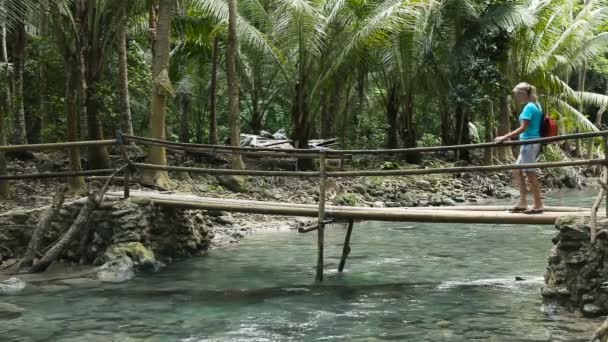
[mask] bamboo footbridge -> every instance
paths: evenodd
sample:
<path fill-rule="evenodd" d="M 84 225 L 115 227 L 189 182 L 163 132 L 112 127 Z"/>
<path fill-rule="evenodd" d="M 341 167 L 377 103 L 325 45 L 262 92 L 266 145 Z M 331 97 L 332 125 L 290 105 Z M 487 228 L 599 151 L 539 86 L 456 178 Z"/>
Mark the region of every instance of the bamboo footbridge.
<path fill-rule="evenodd" d="M 333 222 L 348 222 L 339 271 L 343 271 L 346 259 L 350 252 L 350 239 L 355 221 L 383 221 L 484 224 L 519 224 L 552 225 L 559 217 L 568 215 L 591 216 L 591 239 L 595 240 L 599 205 L 608 192 L 608 130 L 521 141 L 512 141 L 499 144 L 493 143 L 398 149 L 358 150 L 298 149 L 279 150 L 270 148 L 260 148 L 181 143 L 119 134 L 116 139 L 109 140 L 27 145 L 0 146 L 0 152 L 38 151 L 80 148 L 91 146 L 115 146 L 120 149 L 123 161 L 121 168 L 111 169 L 9 175 L 0 173 L 0 181 L 22 179 L 65 178 L 85 176 L 111 176 L 108 181 L 121 172 L 123 176 L 124 190 L 120 192 L 110 192 L 105 196 L 128 198 L 145 198 L 155 205 L 180 208 L 273 215 L 317 217 L 317 224 L 298 229 L 302 233 L 317 231 L 317 268 L 316 279 L 320 282 L 323 278 L 324 233 L 326 224 Z M 602 165 L 603 173 L 599 181 L 601 188 L 592 208 L 560 207 L 546 207 L 542 214 L 508 213 L 507 207 L 499 206 L 406 207 L 392 208 L 379 208 L 326 205 L 326 183 L 328 178 L 380 176 L 402 176 L 451 173 L 458 174 L 470 172 L 490 172 L 521 169 L 548 168 L 571 166 L 587 166 Z M 600 159 L 593 159 L 512 165 L 469 166 L 445 168 L 428 168 L 397 170 L 327 171 L 327 159 L 348 159 L 356 155 L 404 155 L 410 153 L 422 153 L 505 147 L 537 143 L 545 144 L 559 141 L 584 138 L 601 138 L 606 156 Z M 212 198 L 180 193 L 162 193 L 150 191 L 130 191 L 131 177 L 135 171 L 151 170 L 194 173 L 212 175 L 232 175 L 274 177 L 302 177 L 319 179 L 319 204 L 309 204 Z M 247 156 L 275 158 L 300 158 L 319 159 L 319 171 L 279 171 L 216 169 L 160 165 L 132 162 L 127 152 L 127 145 L 132 143 L 194 153 L 219 154 L 237 154 Z M 608 201 L 606 201 L 606 213 L 601 217 L 608 217 Z"/>

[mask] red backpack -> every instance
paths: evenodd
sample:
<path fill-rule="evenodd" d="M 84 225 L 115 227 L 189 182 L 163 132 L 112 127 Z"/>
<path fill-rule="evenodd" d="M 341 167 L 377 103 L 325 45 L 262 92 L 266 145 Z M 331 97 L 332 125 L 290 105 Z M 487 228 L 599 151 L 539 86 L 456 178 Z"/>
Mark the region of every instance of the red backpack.
<path fill-rule="evenodd" d="M 541 137 L 550 137 L 557 136 L 558 134 L 558 126 L 557 121 L 551 118 L 549 114 L 545 112 L 542 118 L 540 132 Z"/>

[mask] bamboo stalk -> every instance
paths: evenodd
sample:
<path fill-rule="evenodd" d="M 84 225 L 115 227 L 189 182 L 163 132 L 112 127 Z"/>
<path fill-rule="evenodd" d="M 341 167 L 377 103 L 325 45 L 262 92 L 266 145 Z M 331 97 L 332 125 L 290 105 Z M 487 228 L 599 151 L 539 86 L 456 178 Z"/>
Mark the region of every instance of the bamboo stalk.
<path fill-rule="evenodd" d="M 459 145 L 426 147 L 395 149 L 352 150 L 330 150 L 323 152 L 330 156 L 349 154 L 390 154 L 425 153 L 457 150 L 476 149 L 523 145 L 527 144 L 546 143 L 575 139 L 598 137 L 603 137 L 608 136 L 608 131 L 600 131 L 596 132 L 590 132 L 570 134 L 544 138 L 525 140 L 502 142 L 504 143 L 484 143 Z M 195 144 L 170 142 L 162 140 L 131 136 L 125 136 L 125 139 L 144 143 L 162 143 L 168 145 L 179 147 L 191 147 L 209 149 L 216 151 L 225 151 L 221 153 L 229 153 L 228 151 L 259 151 L 277 152 L 277 149 L 258 147 L 237 147 L 221 145 Z M 315 154 L 319 154 L 320 150 L 298 148 L 281 151 L 284 153 L 290 154 L 294 153 Z"/>
<path fill-rule="evenodd" d="M 9 180 L 32 179 L 60 178 L 68 178 L 78 176 L 98 176 L 111 174 L 116 171 L 113 169 L 100 169 L 98 170 L 74 171 L 47 173 L 28 174 L 0 176 L 0 180 Z"/>
<path fill-rule="evenodd" d="M 218 169 L 212 169 L 188 167 L 181 167 L 160 165 L 140 163 L 133 163 L 132 165 L 137 168 L 181 172 L 202 173 L 212 175 L 234 175 L 257 176 L 282 176 L 305 177 L 317 177 L 321 174 L 318 172 L 309 172 L 277 171 L 249 170 Z"/>
<path fill-rule="evenodd" d="M 349 220 L 348 225 L 347 232 L 345 238 L 341 259 L 338 270 L 339 272 L 343 272 L 346 260 L 351 251 L 350 245 L 350 241 L 352 230 L 353 230 L 354 222 L 353 220 Z"/>
<path fill-rule="evenodd" d="M 320 173 L 319 196 L 318 219 L 318 230 L 317 228 L 318 236 L 318 251 L 317 264 L 316 281 L 323 281 L 323 268 L 324 246 L 325 213 L 326 178 L 326 156 L 323 152 L 320 157 Z"/>
<path fill-rule="evenodd" d="M 12 145 L 0 146 L 0 152 L 8 152 L 29 151 L 52 150 L 77 147 L 100 146 L 109 146 L 114 145 L 118 142 L 115 140 L 101 140 L 97 141 L 81 141 L 75 142 L 53 143 L 39 144 L 17 145 Z"/>
<path fill-rule="evenodd" d="M 390 208 L 360 208 L 345 207 L 326 211 L 324 216 L 339 220 L 382 221 L 453 223 L 515 224 L 540 224 L 553 225 L 556 219 L 564 215 L 582 216 L 589 215 L 585 212 L 547 212 L 537 215 L 515 214 L 504 212 L 482 212 L 448 211 L 398 210 Z M 263 202 L 256 205 L 244 204 L 237 200 L 231 203 L 212 201 L 171 200 L 150 198 L 151 202 L 158 205 L 182 208 L 201 209 L 206 210 L 273 215 L 313 217 L 319 217 L 319 208 L 312 208 L 294 204 L 290 206 L 282 206 L 268 205 Z"/>
<path fill-rule="evenodd" d="M 298 204 L 286 202 L 266 201 L 248 200 L 223 198 L 201 197 L 196 195 L 184 194 L 179 194 L 184 200 L 189 201 L 203 203 L 221 203 L 232 204 L 237 203 L 240 205 L 249 206 L 264 205 L 278 207 L 285 207 L 290 208 L 296 205 L 302 208 L 310 208 L 314 209 L 319 208 L 317 204 Z M 389 208 L 393 211 L 463 211 L 506 212 L 512 206 L 452 206 L 450 207 L 399 207 Z M 364 207 L 325 205 L 325 209 L 329 212 L 340 210 L 383 212 L 388 208 Z M 138 197 L 143 197 L 152 200 L 175 200 L 174 195 L 140 191 L 134 191 L 131 196 Z M 590 209 L 586 208 L 557 206 L 548 206 L 543 209 L 547 212 L 572 213 L 586 213 Z M 106 196 L 120 197 L 121 193 L 117 192 L 108 192 Z M 90 177 L 93 179 L 107 179 L 107 177 Z"/>
<path fill-rule="evenodd" d="M 513 165 L 476 166 L 457 167 L 445 168 L 417 169 L 397 170 L 380 170 L 358 171 L 348 171 L 328 172 L 327 177 L 353 177 L 376 176 L 394 176 L 417 175 L 439 174 L 452 173 L 475 172 L 489 172 L 520 169 L 547 168 L 573 166 L 600 165 L 606 162 L 603 160 L 579 160 L 577 161 L 551 162 L 534 163 Z"/>
<path fill-rule="evenodd" d="M 452 173 L 475 172 L 490 172 L 519 169 L 536 168 L 546 168 L 570 166 L 601 165 L 606 162 L 603 160 L 580 160 L 578 161 L 550 162 L 510 165 L 480 166 L 475 166 L 444 168 L 420 169 L 394 170 L 343 171 L 331 172 L 326 172 L 327 177 L 354 177 L 377 176 L 394 176 L 417 175 L 439 174 Z M 201 173 L 213 175 L 234 175 L 257 176 L 274 176 L 297 177 L 318 177 L 322 174 L 318 172 L 298 171 L 273 171 L 251 170 L 211 169 L 188 167 L 167 166 L 141 163 L 133 163 L 132 165 L 139 168 L 169 171 L 184 172 Z"/>

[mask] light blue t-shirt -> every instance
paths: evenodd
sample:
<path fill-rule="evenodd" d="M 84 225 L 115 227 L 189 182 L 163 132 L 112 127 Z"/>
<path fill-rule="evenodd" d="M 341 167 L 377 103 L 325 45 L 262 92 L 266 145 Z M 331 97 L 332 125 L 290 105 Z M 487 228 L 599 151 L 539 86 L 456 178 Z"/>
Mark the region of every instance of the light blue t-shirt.
<path fill-rule="evenodd" d="M 529 102 L 524 108 L 521 113 L 519 117 L 520 124 L 524 120 L 528 120 L 529 122 L 528 128 L 522 133 L 520 135 L 520 140 L 527 140 L 532 139 L 541 138 L 540 130 L 542 117 L 543 117 L 542 108 L 538 103 Z"/>

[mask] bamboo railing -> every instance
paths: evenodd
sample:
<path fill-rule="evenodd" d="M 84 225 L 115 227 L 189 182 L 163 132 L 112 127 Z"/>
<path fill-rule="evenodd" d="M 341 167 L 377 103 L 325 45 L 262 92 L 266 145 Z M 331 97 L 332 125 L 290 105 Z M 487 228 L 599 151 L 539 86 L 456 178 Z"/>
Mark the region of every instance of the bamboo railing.
<path fill-rule="evenodd" d="M 605 158 L 569 161 L 536 163 L 516 165 L 499 165 L 440 168 L 393 170 L 333 171 L 327 171 L 327 159 L 346 159 L 356 155 L 382 155 L 420 153 L 481 149 L 541 143 L 545 144 L 560 141 L 587 138 L 602 138 L 607 149 L 608 131 L 599 131 L 520 141 L 512 141 L 501 143 L 486 143 L 462 145 L 393 149 L 358 150 L 302 149 L 276 149 L 265 147 L 240 147 L 172 142 L 161 140 L 120 134 L 117 139 L 109 140 L 27 145 L 0 146 L 0 153 L 6 152 L 56 150 L 94 146 L 117 146 L 120 150 L 123 161 L 124 185 L 123 197 L 128 198 L 130 193 L 131 174 L 136 170 L 150 170 L 198 173 L 213 175 L 241 175 L 246 176 L 319 178 L 319 202 L 314 211 L 307 204 L 294 208 L 278 206 L 263 206 L 251 207 L 241 203 L 218 203 L 214 205 L 218 208 L 240 210 L 244 212 L 258 212 L 265 210 L 270 213 L 293 213 L 305 216 L 317 215 L 317 227 L 307 231 L 317 230 L 317 239 L 318 247 L 316 280 L 321 281 L 323 276 L 324 230 L 327 219 L 325 196 L 326 180 L 330 178 L 378 176 L 401 176 L 475 172 L 491 172 L 508 170 L 580 166 L 603 165 L 604 174 L 608 176 L 608 150 L 605 150 Z M 238 154 L 249 156 L 275 158 L 319 158 L 319 171 L 277 171 L 217 169 L 160 165 L 131 162 L 126 149 L 128 143 L 138 143 L 143 145 L 158 146 L 173 150 L 219 154 Z M 71 171 L 14 175 L 0 175 L 0 181 L 23 179 L 66 178 L 80 176 L 101 176 L 115 173 L 116 169 L 103 169 L 101 170 Z M 346 258 L 350 251 L 349 242 L 353 224 L 353 220 L 372 217 L 359 210 L 342 210 L 340 218 L 348 220 L 349 224 L 340 266 L 341 272 Z M 384 213 L 388 217 L 398 220 L 408 217 L 417 217 L 415 211 L 407 215 L 400 213 Z M 447 215 L 448 211 L 437 210 L 434 221 L 443 223 L 442 215 Z M 166 205 L 179 205 L 171 201 L 155 200 L 156 203 Z M 459 214 L 451 213 L 455 220 L 468 221 Z M 483 222 L 494 222 L 495 217 L 484 217 Z M 598 203 L 591 209 L 597 212 Z M 592 240 L 595 234 L 595 225 L 593 225 Z M 608 199 L 606 205 L 606 216 L 608 216 Z M 608 191 L 603 191 L 600 195 L 603 197 Z M 608 190 L 608 185 L 604 183 L 603 188 Z"/>

